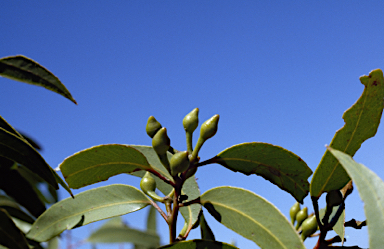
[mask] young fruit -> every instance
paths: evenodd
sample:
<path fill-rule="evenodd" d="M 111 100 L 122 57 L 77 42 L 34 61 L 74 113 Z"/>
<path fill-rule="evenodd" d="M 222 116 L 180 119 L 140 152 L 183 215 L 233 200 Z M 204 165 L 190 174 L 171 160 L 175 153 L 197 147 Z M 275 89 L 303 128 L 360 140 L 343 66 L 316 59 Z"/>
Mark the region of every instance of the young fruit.
<path fill-rule="evenodd" d="M 170 140 L 168 136 L 167 135 L 167 131 L 165 127 L 164 127 L 157 131 L 152 140 L 152 146 L 158 155 L 163 155 L 167 152 L 170 147 Z"/>
<path fill-rule="evenodd" d="M 290 212 L 290 216 L 292 225 L 294 225 L 294 224 L 296 220 L 296 216 L 297 214 L 300 210 L 300 203 L 297 202 L 291 207 Z"/>
<path fill-rule="evenodd" d="M 162 125 L 152 116 L 151 115 L 148 119 L 146 126 L 146 131 L 148 135 L 152 138 L 153 138 L 158 131 L 162 128 Z"/>
<path fill-rule="evenodd" d="M 328 207 L 331 207 L 338 206 L 343 202 L 343 198 L 342 193 L 338 190 L 333 190 L 329 192 L 328 192 L 326 196 L 326 202 Z"/>
<path fill-rule="evenodd" d="M 198 125 L 198 117 L 199 109 L 197 108 L 195 108 L 188 114 L 184 117 L 183 122 L 183 126 L 186 132 L 187 132 L 192 134 L 197 127 Z"/>
<path fill-rule="evenodd" d="M 151 191 L 155 191 L 156 187 L 156 182 L 155 180 L 150 173 L 151 172 L 146 172 L 142 179 L 141 178 L 140 186 L 141 190 L 146 194 Z"/>
<path fill-rule="evenodd" d="M 296 230 L 298 230 L 303 221 L 308 217 L 308 209 L 309 208 L 305 207 L 297 213 L 296 218 L 297 223 L 296 226 Z"/>
<path fill-rule="evenodd" d="M 200 130 L 200 138 L 205 141 L 206 140 L 212 137 L 216 134 L 218 128 L 218 124 L 219 118 L 220 116 L 216 114 L 212 117 L 204 122 L 201 127 Z"/>
<path fill-rule="evenodd" d="M 301 237 L 303 241 L 308 237 L 311 235 L 315 233 L 318 227 L 318 226 L 315 214 L 314 216 L 309 217 L 303 221 L 302 226 L 301 224 L 302 230 Z"/>
<path fill-rule="evenodd" d="M 183 172 L 188 169 L 189 165 L 190 162 L 188 157 L 189 153 L 186 151 L 181 151 L 183 152 L 178 152 L 171 157 L 170 164 L 171 174 L 172 176 L 176 176 L 178 174 Z"/>

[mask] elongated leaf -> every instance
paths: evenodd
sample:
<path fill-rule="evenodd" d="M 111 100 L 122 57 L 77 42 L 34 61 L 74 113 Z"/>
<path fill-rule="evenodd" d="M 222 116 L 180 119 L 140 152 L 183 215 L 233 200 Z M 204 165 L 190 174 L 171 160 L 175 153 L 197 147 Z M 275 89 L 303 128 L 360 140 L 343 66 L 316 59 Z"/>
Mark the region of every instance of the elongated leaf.
<path fill-rule="evenodd" d="M 184 241 L 157 248 L 160 249 L 209 249 L 239 249 L 236 247 L 222 242 L 207 240 L 191 240 L 189 241 Z"/>
<path fill-rule="evenodd" d="M 6 247 L 6 248 L 25 249 L 29 249 L 28 243 L 23 235 L 13 222 L 11 218 L 8 214 L 4 209 L 0 209 L 0 245 L 2 245 Z"/>
<path fill-rule="evenodd" d="M 44 87 L 65 97 L 70 100 L 76 104 L 76 102 L 73 98 L 70 93 L 57 77 L 36 62 L 26 57 L 21 55 L 6 57 L 0 59 L 0 76 L 30 84 L 36 85 Z"/>
<path fill-rule="evenodd" d="M 299 237 L 292 225 L 282 213 L 278 209 L 265 199 L 247 190 L 233 187 L 218 187 L 207 191 L 201 197 L 201 202 L 216 220 L 235 232 L 254 242 L 262 248 L 270 248 L 274 249 L 283 248 L 287 249 L 296 248 L 305 248 L 302 241 Z"/>
<path fill-rule="evenodd" d="M 53 205 L 40 216 L 36 221 L 27 236 L 29 238 L 38 241 L 46 241 L 54 237 L 67 229 L 71 229 L 75 227 L 88 224 L 92 222 L 133 212 L 141 209 L 150 204 L 150 201 L 143 192 L 131 186 L 126 185 L 116 184 L 89 190 L 76 195 L 74 199 L 68 198 Z"/>
<path fill-rule="evenodd" d="M 204 240 L 210 240 L 215 241 L 215 237 L 211 229 L 206 221 L 204 217 L 203 212 L 201 212 L 200 219 L 200 224 L 201 238 Z"/>
<path fill-rule="evenodd" d="M 364 208 L 367 221 L 369 237 L 369 248 L 371 249 L 382 248 L 384 244 L 384 238 L 382 235 L 382 231 L 384 231 L 384 182 L 372 171 L 363 165 L 356 162 L 347 154 L 330 147 L 328 149 L 344 168 L 356 186 L 360 196 L 364 203 Z"/>
<path fill-rule="evenodd" d="M 154 233 L 152 234 L 157 234 L 157 220 L 156 216 L 157 214 L 157 210 L 151 205 L 149 209 L 147 218 L 146 231 L 149 232 Z"/>
<path fill-rule="evenodd" d="M 34 221 L 35 220 L 23 211 L 21 209 L 18 203 L 13 200 L 12 200 L 6 196 L 0 195 L 0 208 L 1 208 L 7 211 L 7 213 L 11 216 L 19 219 L 29 223 L 33 223 Z"/>
<path fill-rule="evenodd" d="M 146 232 L 124 226 L 108 225 L 109 226 L 104 226 L 97 230 L 92 233 L 87 240 L 92 243 L 121 243 L 126 242 L 153 248 L 158 247 L 160 242 L 160 237 L 150 232 Z"/>
<path fill-rule="evenodd" d="M 11 126 L 5 119 L 0 116 L 0 128 L 2 128 L 11 133 L 23 139 L 26 139 L 17 131 L 16 130 L 16 129 Z"/>
<path fill-rule="evenodd" d="M 130 145 L 141 152 L 147 159 L 152 168 L 159 172 L 168 179 L 172 179 L 169 173 L 162 164 L 153 148 L 148 146 L 144 146 Z M 197 221 L 201 208 L 200 204 L 194 204 L 189 206 L 180 208 L 180 211 L 187 223 L 187 229 L 192 228 Z M 182 191 L 182 194 L 188 196 L 188 200 L 192 200 L 200 196 L 200 191 L 198 187 L 197 183 L 194 177 L 190 177 L 184 184 Z M 157 187 L 164 195 L 168 195 L 171 191 L 172 187 L 157 177 L 153 175 L 157 183 Z M 135 176 L 143 177 L 146 171 L 138 171 L 131 174 Z M 167 153 L 168 159 L 170 159 L 172 155 L 171 153 Z"/>
<path fill-rule="evenodd" d="M 345 112 L 343 116 L 345 124 L 341 129 L 337 131 L 331 142 L 330 147 L 336 149 L 353 156 L 360 147 L 363 142 L 369 138 L 375 136 L 381 118 L 384 104 L 384 86 L 383 73 L 379 68 L 370 72 L 369 76 L 363 76 L 359 78 L 365 88 L 361 96 L 354 105 Z M 312 179 L 310 192 L 311 196 L 318 197 L 324 192 L 341 189 L 350 179 L 348 175 L 336 159 L 331 155 L 329 151 L 326 151 L 321 160 L 319 165 L 316 170 Z"/>
<path fill-rule="evenodd" d="M 138 170 L 143 170 L 150 169 L 150 166 L 143 154 L 131 146 L 115 144 L 111 144 L 107 145 L 102 145 L 93 147 L 79 152 L 65 159 L 60 165 L 60 169 L 70 188 L 76 189 L 102 181 L 106 181 L 109 177 L 124 173 L 131 173 Z"/>
<path fill-rule="evenodd" d="M 57 189 L 58 189 L 58 185 L 49 165 L 45 161 L 39 153 L 28 143 L 23 139 L 12 133 L 0 127 L 0 156 L 7 158 L 13 161 L 23 165 L 34 173 L 38 175 L 51 185 Z"/>
<path fill-rule="evenodd" d="M 304 197 L 309 193 L 309 183 L 307 179 L 313 172 L 302 159 L 293 153 L 283 148 L 265 143 L 252 142 L 235 145 L 221 152 L 214 158 L 212 160 L 217 163 L 222 165 L 231 170 L 237 172 L 237 171 L 247 175 L 254 174 L 261 176 L 289 193 L 298 201 L 302 203 Z"/>

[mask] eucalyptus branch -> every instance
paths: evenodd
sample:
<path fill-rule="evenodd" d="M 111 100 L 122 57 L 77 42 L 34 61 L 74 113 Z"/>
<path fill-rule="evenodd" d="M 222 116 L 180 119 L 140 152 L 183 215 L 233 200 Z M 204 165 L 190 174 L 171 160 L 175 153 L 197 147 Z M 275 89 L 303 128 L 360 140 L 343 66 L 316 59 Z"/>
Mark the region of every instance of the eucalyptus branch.
<path fill-rule="evenodd" d="M 166 221 L 168 221 L 168 217 L 167 216 L 164 212 L 157 204 L 157 203 L 152 200 L 153 199 L 148 198 L 150 201 L 152 206 L 154 206 L 158 211 L 164 219 Z"/>
<path fill-rule="evenodd" d="M 181 203 L 179 203 L 179 207 L 183 207 L 188 206 L 194 204 L 198 204 L 202 203 L 200 201 L 200 197 L 197 197 L 196 199 Z"/>

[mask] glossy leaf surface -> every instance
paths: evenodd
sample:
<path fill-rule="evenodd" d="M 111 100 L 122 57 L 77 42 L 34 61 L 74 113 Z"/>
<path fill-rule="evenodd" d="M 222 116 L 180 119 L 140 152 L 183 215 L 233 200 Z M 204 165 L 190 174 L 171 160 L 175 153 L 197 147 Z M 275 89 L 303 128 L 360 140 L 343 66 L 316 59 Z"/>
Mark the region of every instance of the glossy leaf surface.
<path fill-rule="evenodd" d="M 309 183 L 307 179 L 313 172 L 302 159 L 293 153 L 281 147 L 265 143 L 252 142 L 235 145 L 219 153 L 213 160 L 215 162 L 220 164 L 233 171 L 237 172 L 237 171 L 247 175 L 254 174 L 261 176 L 289 193 L 298 201 L 302 203 L 303 199 L 309 191 Z"/>
<path fill-rule="evenodd" d="M 375 135 L 381 118 L 384 104 L 384 86 L 383 73 L 379 68 L 370 72 L 369 76 L 363 76 L 359 78 L 365 88 L 362 94 L 355 104 L 344 113 L 343 117 L 345 124 L 341 129 L 337 131 L 329 146 L 352 156 L 354 155 L 364 141 Z M 324 192 L 341 189 L 350 179 L 348 175 L 336 159 L 331 155 L 329 151 L 326 151 L 321 160 L 319 165 L 316 170 L 312 179 L 310 192 L 311 196 L 318 197 Z"/>
<path fill-rule="evenodd" d="M 161 247 L 158 248 L 160 249 L 209 249 L 239 249 L 236 247 L 222 242 L 207 240 L 192 240 L 188 241 L 184 241 L 173 244 L 168 245 Z"/>
<path fill-rule="evenodd" d="M 110 220 L 98 229 L 90 234 L 87 240 L 92 243 L 123 243 L 125 242 L 147 247 L 150 248 L 155 248 L 159 246 L 160 240 L 159 236 L 155 235 L 154 233 L 141 231 L 136 229 L 130 228 L 124 224 L 122 222 L 120 217 L 115 217 Z"/>
<path fill-rule="evenodd" d="M 13 222 L 11 218 L 8 214 L 4 209 L 0 209 L 0 245 L 2 245 L 6 247 L 6 248 L 25 249 L 29 249 L 28 243 L 23 235 Z"/>
<path fill-rule="evenodd" d="M 0 156 L 7 158 L 13 161 L 23 165 L 34 173 L 38 175 L 51 185 L 58 189 L 58 185 L 50 167 L 45 161 L 39 153 L 23 138 L 22 138 L 16 134 L 10 132 L 5 129 L 0 127 Z"/>
<path fill-rule="evenodd" d="M 332 148 L 328 146 L 328 149 L 344 168 L 351 178 L 358 190 L 360 197 L 364 203 L 364 208 L 367 221 L 369 237 L 369 248 L 371 249 L 382 248 L 384 244 L 384 238 L 381 234 L 384 229 L 384 182 L 372 171 L 363 165 L 356 162 L 347 154 Z"/>
<path fill-rule="evenodd" d="M 114 144 L 110 144 L 106 145 L 102 145 L 93 147 L 79 152 L 65 159 L 60 165 L 60 169 L 64 177 L 70 188 L 76 189 L 102 181 L 104 181 L 113 176 L 124 173 L 131 173 L 135 171 L 144 169 L 145 170 L 150 168 L 150 166 L 143 154 L 134 148 L 126 145 Z"/>
<path fill-rule="evenodd" d="M 201 202 L 214 218 L 225 226 L 246 238 L 254 242 L 262 248 L 271 248 L 275 249 L 282 248 L 288 249 L 295 248 L 305 248 L 302 241 L 299 237 L 292 225 L 282 213 L 273 205 L 263 198 L 247 190 L 233 187 L 218 187 L 207 191 L 201 197 Z"/>
<path fill-rule="evenodd" d="M 65 97 L 70 100 L 76 104 L 76 102 L 73 98 L 70 93 L 57 77 L 36 62 L 26 57 L 21 55 L 6 57 L 0 59 L 0 76 L 30 84 L 41 86 L 59 94 Z"/>
<path fill-rule="evenodd" d="M 74 199 L 68 198 L 53 205 L 40 216 L 36 221 L 27 236 L 29 238 L 38 241 L 46 241 L 58 235 L 65 230 L 84 225 L 100 220 L 133 212 L 141 209 L 150 204 L 150 200 L 145 196 L 143 192 L 131 186 L 126 185 L 116 184 L 89 190 L 76 195 Z"/>

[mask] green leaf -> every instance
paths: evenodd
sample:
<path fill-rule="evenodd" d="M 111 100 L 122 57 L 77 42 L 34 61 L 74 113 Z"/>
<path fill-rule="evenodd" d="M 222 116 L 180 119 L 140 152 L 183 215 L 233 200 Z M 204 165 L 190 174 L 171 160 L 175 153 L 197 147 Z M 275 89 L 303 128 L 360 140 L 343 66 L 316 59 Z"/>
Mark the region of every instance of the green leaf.
<path fill-rule="evenodd" d="M 100 220 L 133 212 L 141 209 L 150 204 L 150 201 L 143 192 L 131 186 L 126 185 L 116 184 L 89 190 L 76 195 L 74 199 L 68 198 L 53 205 L 47 210 L 36 220 L 27 236 L 29 238 L 38 241 L 46 241 L 58 235 L 65 230 L 84 225 Z"/>
<path fill-rule="evenodd" d="M 364 208 L 367 221 L 369 237 L 369 249 L 382 248 L 384 243 L 384 238 L 381 234 L 384 229 L 384 182 L 372 171 L 363 165 L 356 162 L 347 154 L 330 147 L 328 149 L 344 168 L 356 186 L 359 192 L 359 194 L 364 203 Z"/>
<path fill-rule="evenodd" d="M 221 152 L 211 160 L 235 172 L 240 172 L 247 175 L 254 174 L 261 176 L 289 193 L 298 201 L 302 203 L 304 197 L 309 193 L 309 183 L 307 179 L 313 172 L 302 159 L 293 153 L 281 147 L 265 143 L 252 142 L 235 145 Z"/>
<path fill-rule="evenodd" d="M 123 242 L 135 243 L 133 244 L 149 247 L 158 247 L 160 243 L 160 239 L 158 235 L 156 235 L 151 232 L 146 232 L 131 228 L 130 228 L 123 224 L 120 217 L 120 219 L 112 219 L 107 222 L 101 227 L 97 230 L 91 233 L 87 240 L 88 242 L 93 243 L 125 243 Z"/>
<path fill-rule="evenodd" d="M 7 211 L 10 216 L 14 217 L 29 223 L 33 223 L 34 221 L 35 220 L 23 211 L 21 209 L 18 203 L 6 196 L 0 195 L 0 208 L 1 208 Z"/>
<path fill-rule="evenodd" d="M 201 212 L 200 217 L 200 224 L 201 238 L 204 240 L 210 240 L 215 241 L 215 237 L 211 229 L 206 221 L 204 217 L 203 212 Z"/>
<path fill-rule="evenodd" d="M 262 248 L 272 248 L 276 249 L 281 248 L 289 249 L 294 248 L 305 248 L 302 241 L 299 237 L 292 225 L 282 213 L 273 205 L 263 198 L 247 190 L 233 187 L 218 187 L 207 191 L 201 197 L 201 202 L 214 218 L 225 226 L 246 238 L 254 242 Z"/>
<path fill-rule="evenodd" d="M 154 233 L 152 234 L 157 234 L 157 217 L 156 219 L 157 210 L 151 205 L 148 212 L 147 221 L 147 227 L 146 231 L 149 232 Z"/>
<path fill-rule="evenodd" d="M 365 88 L 361 96 L 354 105 L 347 110 L 343 116 L 345 124 L 341 129 L 337 131 L 331 142 L 330 147 L 342 151 L 352 157 L 360 147 L 363 142 L 369 138 L 375 136 L 381 118 L 384 104 L 384 86 L 383 73 L 379 68 L 370 72 L 369 76 L 363 76 L 359 78 Z M 312 178 L 310 190 L 311 196 L 318 197 L 324 192 L 341 189 L 350 179 L 348 175 L 336 159 L 331 155 L 329 151 L 326 151 L 321 160 Z"/>
<path fill-rule="evenodd" d="M 92 184 L 106 180 L 110 177 L 123 173 L 131 173 L 138 170 L 145 170 L 151 168 L 144 155 L 134 148 L 126 145 L 112 144 L 107 145 L 102 145 L 93 147 L 79 152 L 65 159 L 59 166 L 62 173 L 70 188 L 77 189 Z"/>
<path fill-rule="evenodd" d="M 209 249 L 239 249 L 236 247 L 222 242 L 207 240 L 191 240 L 189 241 L 184 241 L 160 247 L 157 249 Z"/>
<path fill-rule="evenodd" d="M 23 165 L 34 173 L 38 175 L 51 185 L 57 189 L 58 187 L 56 180 L 49 165 L 45 161 L 39 153 L 27 142 L 22 138 L 0 127 L 0 156 L 7 158 L 13 161 Z"/>
<path fill-rule="evenodd" d="M 342 241 L 344 240 L 345 232 L 344 221 L 345 223 L 345 209 L 340 216 L 333 229 L 340 237 Z M 329 223 L 336 213 L 339 207 L 340 206 L 334 206 L 332 210 L 332 214 L 330 216 L 329 221 Z M 324 208 L 319 211 L 319 214 L 321 218 L 320 221 L 324 217 L 326 209 Z"/>
<path fill-rule="evenodd" d="M 28 243 L 23 235 L 13 222 L 11 218 L 8 214 L 4 209 L 0 209 L 0 245 L 2 245 L 8 248 L 23 249 L 29 249 Z"/>
<path fill-rule="evenodd" d="M 26 139 L 17 131 L 16 130 L 16 129 L 11 126 L 5 119 L 0 116 L 0 128 L 2 128 L 11 133 L 23 139 Z"/>
<path fill-rule="evenodd" d="M 201 205 L 199 204 L 193 204 L 188 206 L 180 208 L 180 212 L 182 215 L 187 225 L 187 230 L 193 229 L 191 228 L 194 227 L 195 223 L 198 222 L 199 216 L 201 209 Z M 182 194 L 187 196 L 188 198 L 186 201 L 194 200 L 200 196 L 200 191 L 197 183 L 195 179 L 195 177 L 189 177 L 185 182 L 182 189 Z"/>
<path fill-rule="evenodd" d="M 76 102 L 73 98 L 70 93 L 57 77 L 36 62 L 26 57 L 21 55 L 6 57 L 0 59 L 0 76 L 30 84 L 44 87 L 65 97 L 70 100 L 76 104 Z"/>

